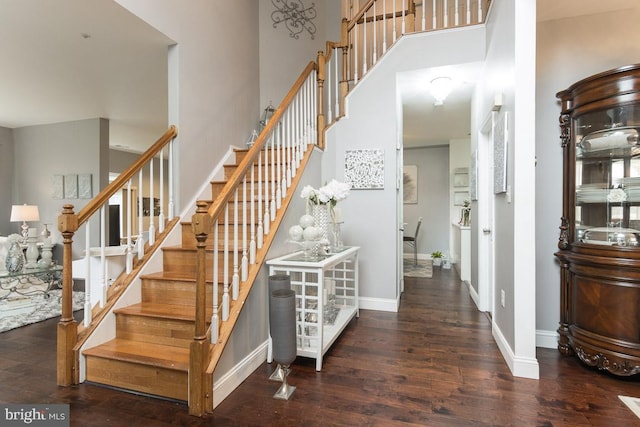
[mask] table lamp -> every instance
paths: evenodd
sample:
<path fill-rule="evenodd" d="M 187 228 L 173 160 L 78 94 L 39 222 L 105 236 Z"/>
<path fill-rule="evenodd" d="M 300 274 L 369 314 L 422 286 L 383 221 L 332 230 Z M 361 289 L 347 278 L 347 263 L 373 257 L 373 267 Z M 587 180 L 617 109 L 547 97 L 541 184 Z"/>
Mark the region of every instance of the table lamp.
<path fill-rule="evenodd" d="M 12 207 L 10 221 L 13 222 L 22 222 L 21 228 L 22 230 L 21 234 L 23 237 L 23 242 L 21 243 L 26 243 L 28 235 L 28 231 L 29 227 L 27 221 L 40 221 L 38 206 L 34 205 L 29 205 L 25 204 L 23 205 L 13 205 Z"/>

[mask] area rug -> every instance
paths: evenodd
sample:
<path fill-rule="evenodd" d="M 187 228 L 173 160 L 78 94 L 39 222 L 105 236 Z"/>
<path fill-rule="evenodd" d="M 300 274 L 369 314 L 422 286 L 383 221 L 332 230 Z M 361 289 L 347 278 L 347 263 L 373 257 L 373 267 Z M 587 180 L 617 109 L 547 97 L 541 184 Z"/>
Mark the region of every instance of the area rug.
<path fill-rule="evenodd" d="M 627 396 L 619 395 L 620 400 L 627 405 L 636 416 L 640 418 L 640 398 L 636 398 Z"/>
<path fill-rule="evenodd" d="M 409 258 L 404 258 L 404 276 L 411 277 L 432 278 L 433 273 L 432 260 L 430 259 L 418 259 L 417 265 L 414 264 L 414 260 Z"/>
<path fill-rule="evenodd" d="M 23 326 L 35 323 L 61 315 L 61 290 L 56 289 L 49 292 L 49 297 L 46 299 L 44 294 L 40 294 L 29 297 L 29 303 L 34 305 L 28 309 L 29 311 L 10 316 L 0 317 L 0 333 Z M 75 311 L 83 308 L 84 300 L 84 292 L 73 292 L 73 310 Z M 5 300 L 4 304 L 0 304 L 0 310 L 8 308 Z"/>

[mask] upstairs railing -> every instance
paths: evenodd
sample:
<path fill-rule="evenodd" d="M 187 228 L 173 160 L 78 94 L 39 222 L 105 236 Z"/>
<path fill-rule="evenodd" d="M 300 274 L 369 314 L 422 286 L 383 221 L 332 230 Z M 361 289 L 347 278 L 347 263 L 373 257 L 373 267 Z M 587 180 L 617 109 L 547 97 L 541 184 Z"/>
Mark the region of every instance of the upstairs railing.
<path fill-rule="evenodd" d="M 270 246 L 281 218 L 278 213 L 287 199 L 288 191 L 297 180 L 298 172 L 306 152 L 317 140 L 317 84 L 316 65 L 312 61 L 306 67 L 251 147 L 210 207 L 206 202 L 197 202 L 197 210 L 192 219 L 192 227 L 197 242 L 196 281 L 196 319 L 194 340 L 190 348 L 189 412 L 200 416 L 205 410 L 212 410 L 210 378 L 222 352 L 222 346 L 215 346 L 210 356 L 210 344 L 225 342 L 229 336 L 255 278 Z M 205 285 L 208 281 L 213 284 L 210 328 L 206 327 Z M 206 262 L 207 237 L 213 232 L 212 244 L 212 264 Z"/>
<path fill-rule="evenodd" d="M 320 102 L 319 108 L 322 125 L 330 125 L 345 114 L 344 101 L 347 94 L 371 69 L 397 40 L 404 34 L 431 31 L 478 24 L 484 22 L 491 0 L 423 0 L 419 2 L 412 0 L 370 0 L 364 1 L 350 0 L 347 4 L 342 25 L 341 38 L 340 42 L 327 42 L 325 52 L 318 53 L 319 77 L 322 84 L 319 95 Z"/>
<path fill-rule="evenodd" d="M 141 267 L 147 250 L 155 246 L 157 237 L 165 235 L 169 225 L 175 226 L 173 194 L 174 183 L 173 166 L 174 141 L 178 131 L 172 126 L 152 146 L 76 214 L 72 204 L 64 205 L 62 214 L 58 218 L 58 228 L 63 237 L 62 308 L 61 318 L 58 327 L 58 346 L 57 381 L 59 385 L 71 385 L 79 382 L 78 355 L 78 345 L 125 289 L 133 271 Z M 108 206 L 113 196 L 121 196 L 123 211 L 118 219 L 123 226 L 123 237 L 118 245 L 110 246 L 107 240 L 108 220 Z M 73 316 L 72 298 L 73 278 L 82 275 L 85 280 L 84 311 L 83 325 L 79 327 Z M 121 271 L 109 271 L 107 257 L 115 251 L 117 255 L 125 257 L 125 275 L 120 275 Z M 74 247 L 74 237 L 79 231 L 84 233 L 84 243 Z M 74 250 L 83 257 L 74 262 Z M 92 266 L 98 270 L 93 275 Z"/>

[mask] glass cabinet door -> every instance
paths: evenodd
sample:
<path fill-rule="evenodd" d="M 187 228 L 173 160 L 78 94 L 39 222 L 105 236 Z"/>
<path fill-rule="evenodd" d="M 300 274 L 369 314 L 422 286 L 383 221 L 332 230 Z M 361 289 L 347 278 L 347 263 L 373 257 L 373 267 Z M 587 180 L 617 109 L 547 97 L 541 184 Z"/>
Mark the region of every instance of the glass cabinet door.
<path fill-rule="evenodd" d="M 575 189 L 575 239 L 580 242 L 593 244 L 640 247 L 640 147 L 639 143 L 640 109 L 633 106 L 623 106 L 586 114 L 577 117 L 574 124 L 576 146 Z"/>

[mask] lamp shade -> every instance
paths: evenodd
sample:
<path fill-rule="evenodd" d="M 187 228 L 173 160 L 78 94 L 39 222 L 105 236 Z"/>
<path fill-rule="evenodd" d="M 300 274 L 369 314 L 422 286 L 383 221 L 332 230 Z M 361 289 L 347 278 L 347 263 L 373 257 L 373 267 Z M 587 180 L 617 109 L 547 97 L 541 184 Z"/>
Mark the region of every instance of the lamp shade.
<path fill-rule="evenodd" d="M 12 207 L 10 221 L 13 222 L 38 221 L 40 220 L 38 206 L 34 205 L 13 205 Z"/>

